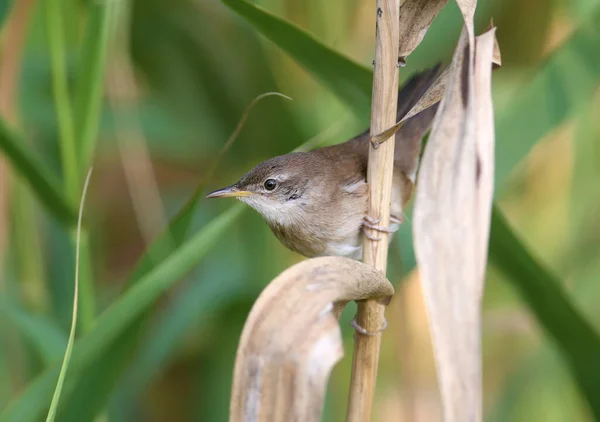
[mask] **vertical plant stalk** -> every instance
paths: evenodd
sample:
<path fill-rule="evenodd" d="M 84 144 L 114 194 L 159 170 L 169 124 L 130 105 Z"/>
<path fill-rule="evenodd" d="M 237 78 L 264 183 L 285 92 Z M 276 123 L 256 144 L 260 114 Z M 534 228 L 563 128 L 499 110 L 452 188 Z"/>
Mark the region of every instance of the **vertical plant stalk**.
<path fill-rule="evenodd" d="M 395 124 L 397 105 L 398 80 L 399 0 L 377 0 L 376 19 L 376 53 L 375 57 L 371 120 L 371 135 L 381 133 Z M 358 303 L 356 323 L 370 334 L 355 333 L 355 340 L 347 420 L 351 422 L 369 421 L 371 412 L 375 390 L 381 336 L 380 331 L 385 326 L 384 304 L 375 300 L 367 300 Z M 389 225 L 394 153 L 394 142 L 386 142 L 376 147 L 370 144 L 367 178 L 369 189 L 368 215 L 385 228 Z M 363 253 L 363 262 L 386 274 L 389 236 L 385 233 L 372 233 L 381 239 L 375 242 L 364 236 Z"/>
<path fill-rule="evenodd" d="M 73 303 L 72 318 L 70 332 L 68 341 L 64 357 L 59 376 L 47 417 L 46 422 L 53 422 L 56 415 L 60 398 L 66 375 L 71 358 L 75 337 L 77 323 L 78 307 L 79 279 L 80 250 L 81 230 L 84 206 L 88 187 L 92 171 L 91 167 L 86 177 L 80 202 L 76 238 L 76 248 Z"/>
<path fill-rule="evenodd" d="M 15 2 L 9 19 L 6 24 L 4 41 L 1 49 L 2 53 L 0 64 L 0 115 L 8 122 L 15 124 L 17 119 L 18 107 L 18 98 L 16 94 L 19 83 L 22 58 L 31 11 L 35 0 L 22 0 Z M 9 217 L 9 205 L 11 201 L 11 176 L 8 164 L 3 157 L 0 157 L 0 274 L 3 274 L 3 259 L 9 235 L 8 225 Z M 31 270 L 34 275 L 40 264 L 32 263 Z M 38 276 L 26 277 L 27 280 L 39 280 Z M 4 277 L 0 277 L 0 287 L 2 289 Z M 31 301 L 38 304 L 38 300 Z"/>
<path fill-rule="evenodd" d="M 43 2 L 45 15 L 52 71 L 52 81 L 60 138 L 60 147 L 64 182 L 68 200 L 74 203 L 77 197 L 79 184 L 74 122 L 68 86 L 65 50 L 65 31 L 62 13 L 63 8 L 61 2 L 56 0 L 48 0 Z"/>
<path fill-rule="evenodd" d="M 104 75 L 110 35 L 112 24 L 112 18 L 115 2 L 109 1 L 91 2 L 88 6 L 88 18 L 85 38 L 81 48 L 80 62 L 75 94 L 75 128 L 79 149 L 79 170 L 84 169 L 90 166 L 95 151 L 100 117 L 102 110 L 102 96 L 104 85 Z"/>
<path fill-rule="evenodd" d="M 96 43 L 85 42 L 82 64 L 79 76 L 77 109 L 75 111 L 69 90 L 66 60 L 66 42 L 65 38 L 66 24 L 63 13 L 65 9 L 59 0 L 48 0 L 43 3 L 52 69 L 52 81 L 60 138 L 60 146 L 63 178 L 68 201 L 72 204 L 76 203 L 83 173 L 80 164 L 79 141 L 83 140 L 86 144 L 92 144 L 97 130 L 100 111 L 101 76 L 103 72 L 108 26 L 108 5 L 100 5 L 90 12 L 92 17 L 88 24 L 88 39 L 90 32 L 97 31 L 90 37 L 98 39 Z M 95 296 L 93 282 L 93 274 L 87 232 L 81 235 L 81 295 L 80 301 L 82 330 L 87 331 L 92 324 L 95 317 Z M 71 229 L 71 244 L 75 249 L 77 233 Z"/>

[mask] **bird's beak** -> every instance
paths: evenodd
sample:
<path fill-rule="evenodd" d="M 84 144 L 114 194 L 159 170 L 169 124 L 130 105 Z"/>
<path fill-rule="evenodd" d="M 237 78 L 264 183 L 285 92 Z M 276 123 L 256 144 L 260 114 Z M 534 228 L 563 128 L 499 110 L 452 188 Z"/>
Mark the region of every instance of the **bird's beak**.
<path fill-rule="evenodd" d="M 230 186 L 225 188 L 214 191 L 207 195 L 206 198 L 212 198 L 233 197 L 243 197 L 248 196 L 252 194 L 252 192 L 240 190 L 234 186 Z"/>

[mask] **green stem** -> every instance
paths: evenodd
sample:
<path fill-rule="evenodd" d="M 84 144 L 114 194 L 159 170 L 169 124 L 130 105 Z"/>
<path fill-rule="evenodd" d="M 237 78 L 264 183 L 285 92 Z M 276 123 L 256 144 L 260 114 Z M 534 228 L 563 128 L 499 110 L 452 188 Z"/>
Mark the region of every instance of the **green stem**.
<path fill-rule="evenodd" d="M 14 244 L 18 266 L 18 272 L 20 280 L 19 287 L 29 308 L 39 311 L 44 311 L 48 303 L 47 291 L 43 279 L 44 270 L 42 264 L 43 260 L 39 244 L 39 232 L 36 228 L 37 223 L 33 205 L 33 199 L 30 191 L 21 179 L 17 179 L 13 185 L 12 220 L 14 232 Z"/>
<path fill-rule="evenodd" d="M 110 34 L 112 10 L 116 2 L 108 1 L 92 2 L 89 7 L 87 26 L 85 38 L 82 48 L 80 67 L 77 77 L 75 104 L 75 113 L 77 117 L 75 121 L 77 138 L 80 143 L 80 157 L 81 170 L 86 171 L 92 160 L 95 148 L 101 111 L 104 74 Z"/>
<path fill-rule="evenodd" d="M 74 203 L 78 198 L 79 175 L 77 163 L 77 155 L 75 141 L 74 123 L 68 86 L 65 56 L 65 42 L 63 17 L 61 13 L 62 5 L 59 0 L 45 0 L 44 5 L 48 39 L 52 69 L 52 81 L 60 138 L 60 147 L 64 181 L 68 199 Z"/>
<path fill-rule="evenodd" d="M 92 256 L 89 241 L 88 231 L 82 229 L 80 244 L 80 266 L 79 283 L 80 287 L 79 296 L 79 308 L 80 310 L 78 318 L 80 327 L 83 333 L 87 333 L 93 324 L 96 315 L 95 294 L 93 282 L 93 275 Z M 76 233 L 74 232 L 72 238 L 74 248 L 76 244 Z"/>

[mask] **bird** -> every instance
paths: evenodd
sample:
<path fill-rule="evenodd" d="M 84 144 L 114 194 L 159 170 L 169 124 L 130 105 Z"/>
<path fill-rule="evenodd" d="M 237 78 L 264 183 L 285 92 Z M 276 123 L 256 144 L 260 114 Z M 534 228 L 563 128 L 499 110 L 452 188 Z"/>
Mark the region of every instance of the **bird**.
<path fill-rule="evenodd" d="M 208 193 L 207 198 L 235 197 L 260 213 L 274 234 L 284 246 L 308 258 L 323 256 L 340 256 L 356 259 L 362 259 L 363 236 L 378 240 L 364 228 L 390 233 L 390 239 L 403 220 L 402 208 L 411 197 L 418 167 L 422 139 L 430 128 L 438 106 L 434 105 L 409 118 L 395 135 L 394 169 L 392 186 L 390 226 L 383 227 L 367 216 L 368 189 L 367 170 L 370 138 L 369 129 L 345 142 L 307 152 L 294 152 L 269 159 L 257 165 L 233 185 Z M 439 76 L 439 65 L 416 74 L 405 83 L 398 93 L 397 120 L 403 118 Z"/>

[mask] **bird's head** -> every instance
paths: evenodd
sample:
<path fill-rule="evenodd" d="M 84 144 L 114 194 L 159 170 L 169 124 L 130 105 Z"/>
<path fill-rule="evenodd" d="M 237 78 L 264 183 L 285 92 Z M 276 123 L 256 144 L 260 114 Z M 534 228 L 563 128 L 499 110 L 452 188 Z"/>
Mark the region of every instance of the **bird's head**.
<path fill-rule="evenodd" d="M 307 153 L 293 153 L 267 160 L 258 165 L 246 174 L 236 183 L 228 187 L 217 190 L 207 195 L 208 198 L 236 197 L 258 211 L 267 221 L 282 224 L 302 217 L 304 207 L 312 200 L 314 191 L 319 183 L 314 183 L 318 178 L 314 171 L 318 166 L 313 165 L 311 158 Z"/>

